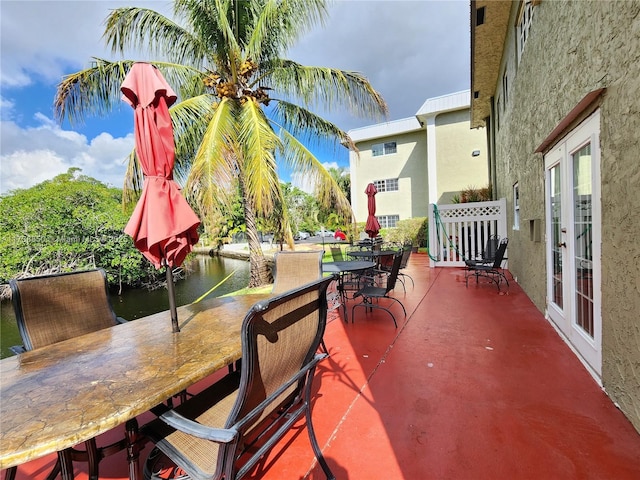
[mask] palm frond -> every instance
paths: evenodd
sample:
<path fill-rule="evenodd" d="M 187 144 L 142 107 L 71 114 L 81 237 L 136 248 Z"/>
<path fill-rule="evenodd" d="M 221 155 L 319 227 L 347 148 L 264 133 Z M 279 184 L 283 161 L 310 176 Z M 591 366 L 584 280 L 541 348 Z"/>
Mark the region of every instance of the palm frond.
<path fill-rule="evenodd" d="M 266 0 L 260 9 L 259 15 L 255 20 L 249 41 L 246 47 L 247 56 L 260 63 L 280 56 L 288 51 L 302 35 L 314 27 L 323 24 L 327 17 L 327 0 L 291 0 L 284 2 L 280 0 Z"/>
<path fill-rule="evenodd" d="M 237 173 L 237 167 L 233 162 L 232 147 L 236 140 L 234 102 L 225 98 L 217 106 L 209 122 L 195 157 L 192 161 L 191 168 L 186 184 L 187 190 L 192 190 L 192 185 L 202 183 L 202 178 L 211 177 L 212 181 L 222 185 L 228 184 Z"/>
<path fill-rule="evenodd" d="M 238 142 L 242 146 L 243 156 L 241 168 L 246 192 L 251 198 L 253 204 L 258 212 L 262 213 L 272 209 L 274 194 L 277 199 L 279 182 L 275 154 L 276 150 L 281 150 L 282 145 L 278 136 L 273 130 L 258 103 L 252 99 L 243 103 L 239 120 L 239 129 Z"/>
<path fill-rule="evenodd" d="M 328 208 L 333 208 L 345 218 L 353 218 L 353 214 L 351 206 L 348 200 L 338 184 L 335 180 L 313 153 L 294 136 L 285 130 L 281 130 L 280 135 L 284 144 L 283 155 L 285 162 L 292 167 L 295 174 L 299 175 L 310 183 L 314 190 L 314 195 L 321 205 Z"/>
<path fill-rule="evenodd" d="M 321 106 L 329 112 L 346 108 L 355 115 L 380 119 L 386 117 L 388 110 L 386 103 L 380 94 L 374 89 L 366 78 L 360 73 L 324 67 L 303 66 L 295 62 L 289 61 L 284 61 L 279 64 L 275 64 L 269 74 L 264 76 L 261 82 L 266 83 L 287 98 L 298 99 L 309 109 Z"/>
<path fill-rule="evenodd" d="M 121 98 L 120 87 L 129 69 L 134 62 L 128 60 L 116 62 L 95 58 L 93 64 L 90 68 L 65 76 L 58 85 L 54 101 L 54 116 L 61 123 L 65 118 L 73 125 L 77 122 L 82 124 L 86 115 L 103 116 L 110 112 L 114 106 L 121 104 Z"/>
<path fill-rule="evenodd" d="M 230 75 L 227 39 L 228 34 L 224 30 L 228 29 L 229 1 L 207 0 L 175 0 L 174 5 L 174 15 L 183 18 L 188 23 L 194 34 L 204 45 L 209 64 L 207 68 L 213 69 L 228 76 Z"/>
<path fill-rule="evenodd" d="M 212 222 L 222 214 L 222 206 L 230 204 L 228 192 L 216 182 L 214 174 L 212 174 L 200 176 L 197 180 L 190 182 L 183 192 L 187 200 L 194 208 L 205 227 L 205 231 L 210 231 L 212 226 Z"/>
<path fill-rule="evenodd" d="M 94 57 L 92 66 L 75 73 L 65 76 L 58 85 L 54 101 L 54 116 L 60 123 L 66 119 L 73 125 L 77 123 L 83 123 L 85 118 L 89 116 L 105 116 L 112 112 L 114 108 L 123 105 L 120 88 L 128 72 L 135 61 L 131 60 L 110 61 Z M 170 85 L 183 85 L 195 76 L 199 78 L 200 72 L 192 68 L 173 63 L 160 61 L 153 63 L 163 74 Z"/>
<path fill-rule="evenodd" d="M 282 233 L 285 242 L 291 250 L 295 250 L 295 244 L 292 231 L 290 215 L 289 210 L 286 206 L 285 197 L 282 188 L 282 183 L 278 181 L 276 198 L 278 199 L 276 203 L 276 208 L 271 212 L 271 216 L 277 215 L 276 223 L 280 225 L 278 230 Z"/>
<path fill-rule="evenodd" d="M 122 203 L 125 210 L 127 209 L 137 201 L 142 188 L 144 179 L 142 170 L 140 166 L 134 151 L 133 151 L 128 155 L 127 168 L 123 184 Z"/>
<path fill-rule="evenodd" d="M 348 134 L 331 122 L 326 120 L 303 107 L 283 100 L 275 99 L 271 99 L 277 102 L 270 113 L 270 118 L 288 131 L 289 133 L 308 145 L 316 145 L 328 143 L 340 148 L 344 147 L 357 152 L 357 147 Z"/>
<path fill-rule="evenodd" d="M 221 193 L 231 189 L 237 169 L 234 163 L 234 158 L 230 150 L 230 145 L 235 137 L 234 120 L 235 113 L 232 100 L 224 99 L 215 109 L 211 118 L 207 123 L 207 127 L 195 157 L 191 162 L 191 166 L 185 186 L 186 196 L 191 199 L 197 204 L 202 219 L 206 222 L 218 212 L 219 205 L 223 204 L 226 197 Z"/>
<path fill-rule="evenodd" d="M 150 9 L 135 7 L 124 7 L 113 10 L 106 19 L 106 25 L 103 37 L 114 53 L 124 53 L 128 48 L 148 53 L 152 56 L 166 58 L 181 64 L 188 64 L 200 70 L 205 64 L 208 50 L 199 37 L 158 12 Z"/>
<path fill-rule="evenodd" d="M 181 183 L 185 183 L 191 168 L 192 161 L 195 157 L 209 125 L 213 118 L 218 102 L 216 98 L 211 95 L 206 94 L 190 98 L 176 104 L 170 109 L 175 141 L 175 159 L 174 174 Z"/>

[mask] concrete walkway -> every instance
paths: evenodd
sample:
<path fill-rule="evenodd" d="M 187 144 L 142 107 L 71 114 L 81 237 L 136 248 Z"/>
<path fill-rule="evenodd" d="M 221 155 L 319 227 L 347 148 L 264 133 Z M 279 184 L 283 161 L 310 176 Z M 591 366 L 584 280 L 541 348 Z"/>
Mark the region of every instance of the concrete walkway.
<path fill-rule="evenodd" d="M 360 480 L 395 479 L 419 480 L 434 479 L 546 479 L 640 479 L 640 435 L 615 406 L 514 281 L 506 295 L 500 295 L 493 284 L 465 285 L 462 269 L 429 269 L 427 255 L 412 255 L 408 272 L 417 284 L 405 294 L 398 288 L 395 295 L 403 302 L 409 314 L 396 331 L 388 314 L 378 311 L 366 315 L 358 308 L 354 324 L 335 319 L 329 324 L 325 338 L 332 357 L 323 367 L 314 412 L 314 422 L 328 461 L 338 479 Z M 314 464 L 305 431 L 269 457 L 278 461 L 254 478 L 271 479 L 324 478 L 319 467 L 304 469 L 304 457 L 310 466 Z"/>

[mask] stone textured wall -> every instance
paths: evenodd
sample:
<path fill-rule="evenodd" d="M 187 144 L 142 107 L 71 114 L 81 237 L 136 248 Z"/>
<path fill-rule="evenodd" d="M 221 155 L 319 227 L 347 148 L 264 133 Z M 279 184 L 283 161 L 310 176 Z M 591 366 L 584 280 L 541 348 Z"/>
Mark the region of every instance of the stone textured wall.
<path fill-rule="evenodd" d="M 495 94 L 499 117 L 496 135 L 497 195 L 508 199 L 508 211 L 512 211 L 512 186 L 517 181 L 520 187 L 520 231 L 511 230 L 513 216 L 510 215 L 509 267 L 539 309 L 544 312 L 546 301 L 545 243 L 531 240 L 529 228 L 532 220 L 541 219 L 544 223 L 544 165 L 542 155 L 533 153 L 545 138 L 587 93 L 604 86 L 607 90 L 601 102 L 600 146 L 601 150 L 602 262 L 602 381 L 607 392 L 640 432 L 640 92 L 640 1 L 578 1 L 574 2 L 542 1 L 536 8 L 531 31 L 520 62 L 517 61 L 515 29 L 509 31 L 499 79 L 506 68 L 508 80 L 507 101 L 500 81 Z M 516 8 L 512 8 L 511 25 L 515 25 Z"/>

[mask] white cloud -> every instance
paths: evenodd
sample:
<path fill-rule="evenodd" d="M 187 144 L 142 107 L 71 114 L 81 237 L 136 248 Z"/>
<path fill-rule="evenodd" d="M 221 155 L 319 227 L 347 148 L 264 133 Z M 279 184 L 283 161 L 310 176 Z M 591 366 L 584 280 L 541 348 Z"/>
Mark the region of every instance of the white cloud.
<path fill-rule="evenodd" d="M 73 166 L 82 167 L 83 173 L 116 186 L 122 185 L 125 157 L 133 147 L 133 137 L 114 138 L 116 127 L 112 121 L 85 135 L 72 130 L 59 128 L 49 115 L 40 113 L 32 117 L 32 111 L 50 112 L 51 98 L 42 107 L 18 94 L 27 90 L 26 86 L 55 86 L 63 75 L 86 67 L 92 57 L 117 58 L 106 48 L 102 37 L 105 19 L 111 9 L 123 6 L 150 7 L 170 16 L 173 2 L 138 0 L 0 0 L 0 84 L 4 88 L 0 101 L 2 125 L 1 151 L 2 165 L 0 193 L 12 188 L 32 186 L 47 173 L 49 179 Z M 469 86 L 469 0 L 424 0 L 404 1 L 381 0 L 353 1 L 339 0 L 331 4 L 327 23 L 302 36 L 287 56 L 306 65 L 328 66 L 361 72 L 384 97 L 390 109 L 389 120 L 413 116 L 427 98 L 463 90 Z M 344 130 L 374 123 L 378 120 L 357 118 L 341 110 L 330 113 L 318 111 Z M 36 124 L 27 125 L 23 118 L 35 118 Z M 143 60 L 138 53 L 129 57 Z M 304 186 L 304 180 L 292 179 Z"/>
<path fill-rule="evenodd" d="M 0 96 L 0 119 L 4 120 L 9 119 L 13 112 L 15 104 L 12 100 L 4 98 L 5 97 Z"/>
<path fill-rule="evenodd" d="M 309 194 L 314 194 L 314 188 L 310 179 L 297 172 L 292 172 L 290 176 L 290 182 L 294 187 L 298 187 L 303 191 Z M 322 164 L 325 169 L 336 168 L 342 168 L 338 163 L 334 161 L 335 162 L 323 162 Z"/>
<path fill-rule="evenodd" d="M 314 194 L 314 189 L 312 184 L 308 177 L 306 177 L 299 173 L 293 172 L 290 177 L 290 181 L 292 185 L 309 194 Z"/>
<path fill-rule="evenodd" d="M 61 157 L 54 152 L 49 150 L 33 150 L 29 151 L 19 150 L 6 155 L 2 155 L 1 159 L 2 165 L 2 183 L 1 188 L 3 193 L 10 190 L 29 187 L 46 180 L 66 171 L 69 167 Z"/>
<path fill-rule="evenodd" d="M 32 128 L 22 128 L 10 121 L 3 121 L 1 125 L 2 149 L 0 156 L 1 173 L 0 192 L 4 193 L 17 188 L 27 188 L 65 172 L 72 167 L 80 168 L 83 174 L 93 177 L 105 183 L 118 187 L 122 185 L 126 168 L 125 160 L 134 147 L 133 134 L 122 138 L 113 138 L 109 133 L 103 133 L 90 140 L 76 132 L 62 129 L 46 116 L 40 114 L 36 117 L 42 124 Z"/>
<path fill-rule="evenodd" d="M 340 167 L 337 162 L 323 162 L 323 167 L 328 170 L 328 169 L 333 168 L 340 168 Z"/>
<path fill-rule="evenodd" d="M 470 66 L 469 2 L 457 0 L 439 1 L 338 1 L 330 11 L 330 18 L 325 28 L 320 28 L 303 37 L 291 52 L 290 57 L 304 64 L 327 66 L 360 72 L 367 77 L 375 89 L 381 93 L 389 107 L 389 119 L 394 120 L 414 115 L 426 99 L 469 88 Z M 325 115 L 344 130 L 376 123 L 374 119 L 360 119 L 341 111 Z"/>
<path fill-rule="evenodd" d="M 50 82 L 58 82 L 63 74 L 86 67 L 92 57 L 114 58 L 106 47 L 102 37 L 104 22 L 111 9 L 132 5 L 152 8 L 165 14 L 169 13 L 170 2 L 162 2 L 114 0 L 89 1 L 57 0 L 1 0 L 0 5 L 1 64 L 0 75 L 0 85 L 16 87 L 30 85 L 35 77 Z"/>

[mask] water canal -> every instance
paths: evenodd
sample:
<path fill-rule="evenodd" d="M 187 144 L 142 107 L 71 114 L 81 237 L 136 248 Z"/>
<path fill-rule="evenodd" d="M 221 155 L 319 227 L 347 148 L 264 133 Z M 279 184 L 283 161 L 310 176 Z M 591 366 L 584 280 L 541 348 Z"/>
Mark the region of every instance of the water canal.
<path fill-rule="evenodd" d="M 249 280 L 250 270 L 248 261 L 221 257 L 212 257 L 204 255 L 198 255 L 189 262 L 190 275 L 175 284 L 177 306 L 193 303 L 205 295 L 209 298 L 223 295 L 246 287 Z M 129 290 L 120 295 L 111 294 L 111 299 L 116 315 L 129 320 L 134 320 L 155 313 L 169 309 L 168 297 L 166 287 L 151 291 L 144 289 Z M 9 346 L 22 344 L 10 301 L 2 302 L 0 320 L 0 359 L 12 355 Z"/>

